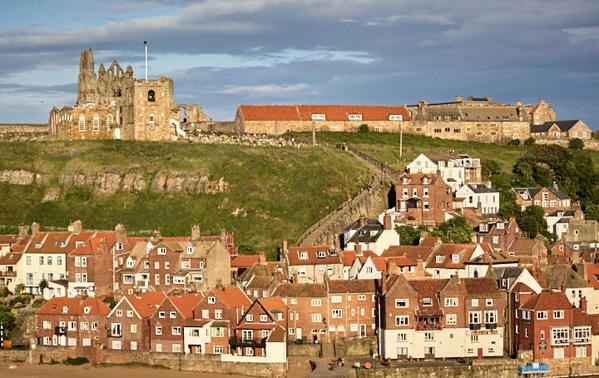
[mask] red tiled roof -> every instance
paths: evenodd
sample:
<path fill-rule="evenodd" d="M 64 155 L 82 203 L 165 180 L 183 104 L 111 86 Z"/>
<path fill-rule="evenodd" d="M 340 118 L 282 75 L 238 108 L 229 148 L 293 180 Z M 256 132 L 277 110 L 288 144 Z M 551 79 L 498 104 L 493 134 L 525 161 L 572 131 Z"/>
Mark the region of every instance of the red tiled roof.
<path fill-rule="evenodd" d="M 507 248 L 509 252 L 513 252 L 517 254 L 531 254 L 533 249 L 540 241 L 536 239 L 522 238 L 517 238 Z"/>
<path fill-rule="evenodd" d="M 153 291 L 151 292 L 142 293 L 135 295 L 127 295 L 126 298 L 133 307 L 142 318 L 146 318 L 152 316 L 158 307 L 164 300 L 167 297 L 163 291 Z"/>
<path fill-rule="evenodd" d="M 363 279 L 359 280 L 329 280 L 329 293 L 375 293 L 375 281 L 370 279 Z"/>
<path fill-rule="evenodd" d="M 356 257 L 355 251 L 349 250 L 345 250 L 347 251 L 341 251 L 340 253 L 343 263 L 344 266 L 349 266 L 353 265 L 354 261 L 355 261 Z"/>
<path fill-rule="evenodd" d="M 272 313 L 272 311 L 276 310 L 281 312 L 285 314 L 287 310 L 287 306 L 280 297 L 268 297 L 266 298 L 262 298 L 258 299 L 258 300 L 266 310 Z"/>
<path fill-rule="evenodd" d="M 218 288 L 212 290 L 207 296 L 214 295 L 220 298 L 221 301 L 230 308 L 235 308 L 243 306 L 247 306 L 251 305 L 251 301 L 248 297 L 239 287 L 235 286 L 231 286 L 222 290 Z"/>
<path fill-rule="evenodd" d="M 107 315 L 111 312 L 110 308 L 99 299 L 89 297 L 84 300 L 78 297 L 74 298 L 60 297 L 61 298 L 53 297 L 43 305 L 36 313 L 38 315 L 56 315 L 60 314 L 77 315 L 81 315 L 85 314 L 90 315 Z M 85 307 L 90 307 L 89 313 L 84 311 Z M 67 312 L 63 312 L 63 307 L 67 307 Z"/>
<path fill-rule="evenodd" d="M 534 293 L 534 292 L 530 287 L 525 284 L 521 282 L 519 282 L 513 287 L 512 292 L 516 293 L 520 293 L 527 292 Z"/>
<path fill-rule="evenodd" d="M 384 272 L 386 269 L 386 259 L 382 256 L 368 256 L 368 257 L 364 256 L 360 256 L 359 259 L 362 264 L 363 265 L 369 257 L 371 260 L 372 260 L 376 268 L 379 272 Z"/>
<path fill-rule="evenodd" d="M 273 295 L 273 296 L 288 297 L 326 297 L 326 289 L 324 284 L 309 284 L 287 283 L 283 283 L 278 286 Z"/>
<path fill-rule="evenodd" d="M 438 291 L 448 282 L 448 279 L 420 279 L 416 280 L 408 280 L 409 284 L 414 288 L 420 297 L 428 297 L 433 298 Z"/>
<path fill-rule="evenodd" d="M 412 260 L 406 256 L 398 256 L 396 257 L 386 257 L 387 261 L 392 262 L 397 266 L 399 267 L 404 266 L 416 266 L 417 264 Z"/>
<path fill-rule="evenodd" d="M 15 253 L 9 252 L 11 253 L 8 253 L 0 259 L 0 265 L 15 265 L 20 259 L 22 255 L 22 253 Z"/>
<path fill-rule="evenodd" d="M 480 295 L 491 296 L 499 296 L 500 292 L 496 285 L 495 281 L 493 279 L 485 277 L 481 277 L 477 278 L 460 278 L 460 283 L 463 288 L 467 294 L 476 296 Z"/>
<path fill-rule="evenodd" d="M 312 114 L 325 114 L 325 121 L 348 121 L 350 114 L 361 115 L 361 121 L 389 121 L 389 115 L 401 115 L 403 120 L 410 120 L 408 110 L 403 106 L 349 105 L 240 105 L 239 109 L 245 121 L 257 121 L 261 120 L 268 121 L 312 121 Z"/>
<path fill-rule="evenodd" d="M 441 240 L 440 237 L 433 237 L 429 236 L 423 238 L 419 245 L 422 246 L 435 246 Z"/>
<path fill-rule="evenodd" d="M 407 256 L 411 260 L 415 262 L 419 259 L 426 261 L 430 255 L 433 251 L 433 246 L 424 246 L 390 246 L 383 252 L 382 256 L 389 257 Z"/>
<path fill-rule="evenodd" d="M 520 307 L 528 310 L 541 310 L 568 309 L 572 307 L 571 304 L 563 292 L 551 291 L 542 291 L 541 293 L 532 297 L 525 303 Z"/>
<path fill-rule="evenodd" d="M 167 297 L 179 311 L 183 317 L 188 318 L 193 318 L 193 309 L 203 298 L 202 293 L 189 293 L 184 295 L 172 296 Z"/>
<path fill-rule="evenodd" d="M 17 236 L 18 235 L 0 235 L 0 244 L 11 244 L 16 240 Z"/>
<path fill-rule="evenodd" d="M 430 257 L 427 263 L 427 268 L 463 268 L 465 262 L 470 260 L 476 246 L 476 244 L 440 244 Z M 452 255 L 463 253 L 459 262 L 455 263 L 452 260 Z M 437 256 L 445 256 L 445 259 L 439 263 L 435 260 Z"/>
<path fill-rule="evenodd" d="M 328 264 L 342 263 L 341 258 L 338 253 L 333 256 L 328 252 L 332 249 L 328 246 L 320 245 L 322 246 L 314 246 L 290 247 L 288 253 L 289 265 L 305 265 Z M 299 258 L 301 252 L 306 252 L 308 258 L 304 259 Z M 324 252 L 324 258 L 319 258 L 317 252 Z"/>
<path fill-rule="evenodd" d="M 239 255 L 231 257 L 231 267 L 250 267 L 252 266 L 259 261 L 259 255 Z"/>
<path fill-rule="evenodd" d="M 587 314 L 583 312 L 578 308 L 573 308 L 572 311 L 572 325 L 575 326 L 586 326 L 591 325 L 592 328 L 592 321 Z"/>
<path fill-rule="evenodd" d="M 267 340 L 269 342 L 285 342 L 286 340 L 286 332 L 284 328 L 279 325 L 278 325 L 274 327 Z"/>

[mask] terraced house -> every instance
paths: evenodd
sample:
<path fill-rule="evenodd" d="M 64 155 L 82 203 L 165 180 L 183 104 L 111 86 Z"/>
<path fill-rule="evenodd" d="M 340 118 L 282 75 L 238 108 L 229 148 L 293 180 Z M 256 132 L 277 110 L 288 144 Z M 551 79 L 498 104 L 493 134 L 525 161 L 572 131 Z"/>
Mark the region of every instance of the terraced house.
<path fill-rule="evenodd" d="M 284 242 L 282 253 L 282 258 L 287 272 L 287 276 L 297 283 L 324 283 L 325 275 L 332 279 L 343 279 L 343 262 L 337 249 L 333 247 L 321 245 L 322 246 L 312 246 L 290 247 L 288 250 Z"/>
<path fill-rule="evenodd" d="M 503 355 L 503 315 L 504 301 L 492 278 L 459 278 L 455 275 L 449 279 L 426 279 L 409 281 L 401 275 L 392 275 L 385 280 L 380 291 L 381 314 L 379 322 L 380 332 L 380 347 L 384 358 L 397 359 L 426 359 L 468 357 L 491 357 Z"/>

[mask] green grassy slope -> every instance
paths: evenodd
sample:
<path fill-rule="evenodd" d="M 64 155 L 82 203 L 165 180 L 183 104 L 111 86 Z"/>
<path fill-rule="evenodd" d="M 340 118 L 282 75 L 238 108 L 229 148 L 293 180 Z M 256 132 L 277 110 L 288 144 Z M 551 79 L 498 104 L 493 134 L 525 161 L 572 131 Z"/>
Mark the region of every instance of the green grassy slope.
<path fill-rule="evenodd" d="M 230 184 L 230 191 L 225 193 L 192 195 L 184 194 L 162 194 L 147 190 L 141 193 L 118 192 L 110 196 L 95 195 L 88 187 L 64 188 L 56 201 L 42 202 L 45 187 L 39 185 L 23 186 L 0 183 L 0 224 L 16 226 L 20 222 L 30 223 L 36 221 L 43 226 L 65 227 L 71 220 L 82 219 L 87 229 L 113 229 L 116 222 L 123 222 L 129 231 L 151 230 L 158 227 L 164 235 L 188 235 L 192 223 L 198 223 L 203 234 L 214 234 L 225 228 L 235 233 L 236 242 L 243 251 L 265 249 L 272 258 L 281 240 L 286 238 L 292 243 L 310 226 L 367 185 L 370 175 L 365 167 L 347 154 L 323 147 L 307 148 L 247 147 L 228 145 L 205 145 L 182 143 L 157 143 L 116 141 L 99 141 L 0 143 L 0 169 L 21 169 L 57 175 L 63 173 L 117 168 L 123 174 L 131 167 L 138 167 L 140 171 L 148 175 L 160 171 L 173 171 L 191 173 L 209 171 L 213 180 L 222 177 Z"/>
<path fill-rule="evenodd" d="M 319 132 L 316 139 L 320 142 L 326 142 L 330 144 L 344 143 L 349 144 L 396 169 L 403 169 L 410 162 L 421 153 L 430 154 L 444 154 L 453 149 L 456 153 L 467 153 L 482 160 L 495 160 L 505 173 L 510 173 L 517 159 L 526 153 L 527 146 L 512 146 L 473 142 L 449 140 L 407 134 L 403 134 L 403 157 L 399 158 L 399 134 L 370 132 L 366 133 L 345 133 Z M 588 154 L 595 163 L 599 163 L 599 151 L 593 151 L 587 150 Z M 309 133 L 299 136 L 306 140 L 310 138 Z"/>

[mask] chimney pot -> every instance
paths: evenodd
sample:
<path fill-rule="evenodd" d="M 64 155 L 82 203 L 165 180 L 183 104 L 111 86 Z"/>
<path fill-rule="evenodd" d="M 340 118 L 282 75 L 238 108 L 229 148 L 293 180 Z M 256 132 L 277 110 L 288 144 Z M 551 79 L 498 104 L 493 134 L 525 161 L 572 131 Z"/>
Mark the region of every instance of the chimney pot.
<path fill-rule="evenodd" d="M 355 246 L 354 250 L 357 257 L 358 256 L 362 256 L 362 247 L 360 243 L 356 243 Z"/>

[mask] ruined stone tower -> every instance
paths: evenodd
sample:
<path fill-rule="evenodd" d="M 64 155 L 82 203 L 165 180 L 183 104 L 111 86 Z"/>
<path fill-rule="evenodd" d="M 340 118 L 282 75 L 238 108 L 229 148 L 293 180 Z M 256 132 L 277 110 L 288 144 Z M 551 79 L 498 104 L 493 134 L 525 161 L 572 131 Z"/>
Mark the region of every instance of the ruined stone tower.
<path fill-rule="evenodd" d="M 96 101 L 97 88 L 96 75 L 94 69 L 94 62 L 91 48 L 82 52 L 80 58 L 80 70 L 78 78 L 78 96 L 76 106 L 82 106 L 88 103 L 95 103 Z"/>

